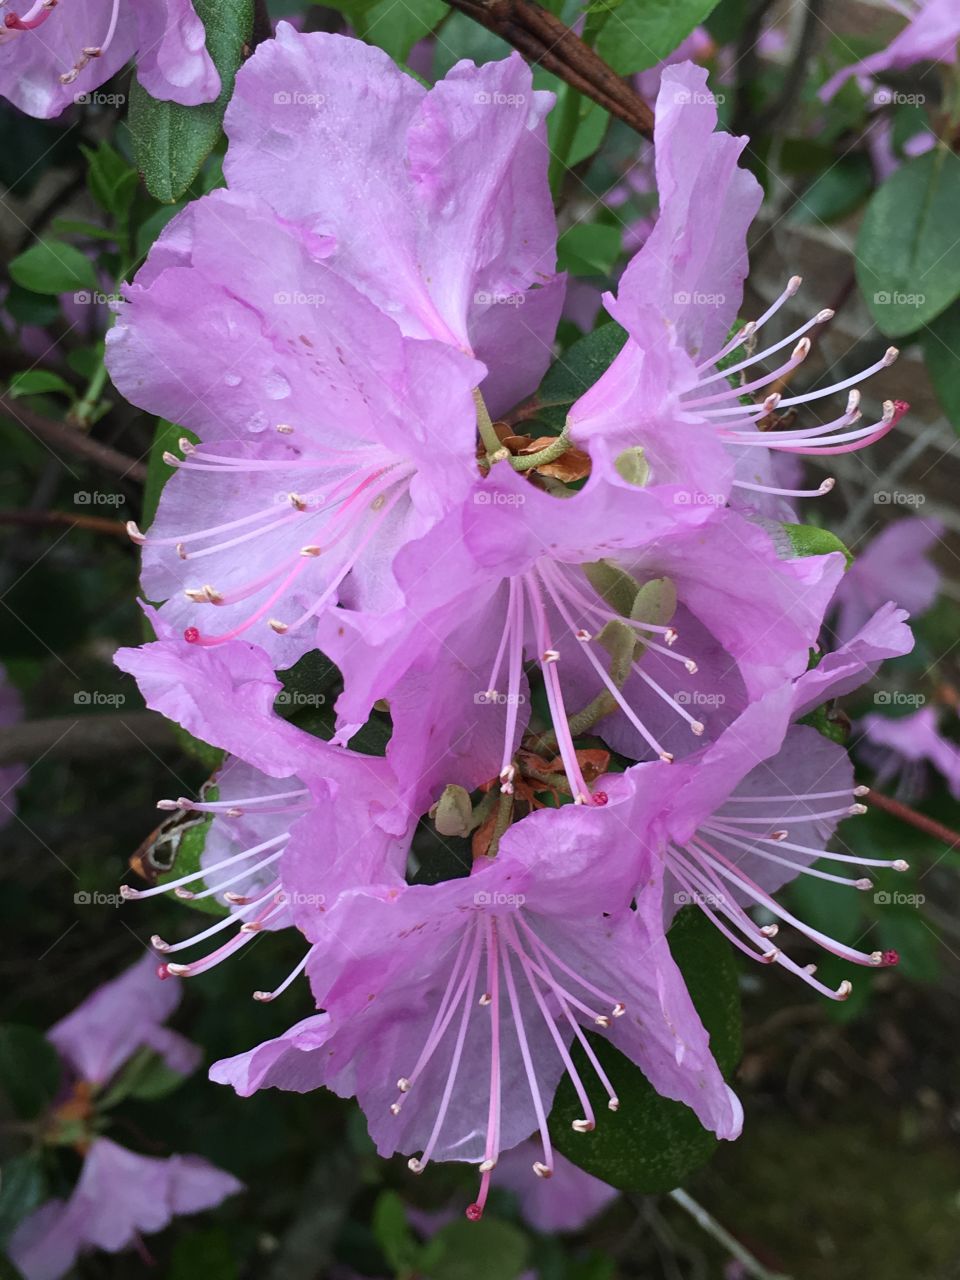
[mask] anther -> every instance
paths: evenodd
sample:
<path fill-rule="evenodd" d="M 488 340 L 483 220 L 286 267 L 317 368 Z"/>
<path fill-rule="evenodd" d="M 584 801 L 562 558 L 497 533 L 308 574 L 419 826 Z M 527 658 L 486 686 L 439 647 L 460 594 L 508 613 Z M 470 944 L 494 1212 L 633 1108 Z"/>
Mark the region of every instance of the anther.
<path fill-rule="evenodd" d="M 819 495 L 824 495 L 832 491 L 836 485 L 836 481 L 834 477 L 826 477 L 821 483 L 818 489 Z"/>
<path fill-rule="evenodd" d="M 541 661 L 547 663 L 555 663 L 559 661 L 560 657 L 560 653 L 554 649 L 549 649 L 544 651 L 541 657 Z"/>
<path fill-rule="evenodd" d="M 155 934 L 151 936 L 151 944 L 158 952 L 165 952 L 169 950 L 171 945 L 164 940 L 158 935 Z"/>
<path fill-rule="evenodd" d="M 804 360 L 811 350 L 811 342 L 809 337 L 804 336 L 796 345 L 791 355 L 791 359 L 798 362 Z"/>
<path fill-rule="evenodd" d="M 816 314 L 815 321 L 818 324 L 823 324 L 833 319 L 835 315 L 835 311 L 827 307 Z"/>
<path fill-rule="evenodd" d="M 909 868 L 909 864 L 906 860 L 898 859 L 892 863 L 892 869 L 898 872 L 906 872 Z"/>
<path fill-rule="evenodd" d="M 600 1027 L 606 1029 L 611 1025 L 611 1018 L 606 1015 L 597 1015 L 594 1020 L 595 1024 Z"/>
<path fill-rule="evenodd" d="M 409 1091 L 411 1087 L 411 1083 L 409 1079 L 401 1076 L 397 1081 L 397 1088 L 401 1093 L 405 1093 Z"/>
<path fill-rule="evenodd" d="M 576 1131 L 580 1133 L 584 1133 L 593 1131 L 595 1127 L 594 1122 L 586 1119 L 577 1119 L 572 1122 L 571 1127 Z"/>
<path fill-rule="evenodd" d="M 608 1100 L 608 1109 L 612 1112 L 618 1112 L 620 1105 L 619 1098 L 613 1097 Z"/>
<path fill-rule="evenodd" d="M 269 619 L 268 625 L 276 634 L 281 635 L 285 634 L 289 628 L 288 625 L 277 619 Z"/>
<path fill-rule="evenodd" d="M 479 997 L 478 1004 L 482 1007 L 488 1007 L 492 1001 L 492 997 L 489 992 L 485 992 Z"/>
<path fill-rule="evenodd" d="M 836 993 L 837 999 L 843 1001 L 848 999 L 853 989 L 852 983 L 848 980 L 843 980 L 840 984 Z"/>
<path fill-rule="evenodd" d="M 865 785 L 859 785 L 854 788 L 853 794 L 856 796 L 863 796 L 869 793 L 869 787 Z"/>
<path fill-rule="evenodd" d="M 878 967 L 883 963 L 883 953 L 880 951 L 875 951 L 870 953 L 869 960 L 871 965 Z"/>
<path fill-rule="evenodd" d="M 283 423 L 276 425 L 276 431 L 281 434 L 292 434 L 294 430 L 293 426 Z"/>
<path fill-rule="evenodd" d="M 261 931 L 263 927 L 262 923 L 255 921 L 249 921 L 243 923 L 240 927 L 239 933 L 257 933 Z"/>
<path fill-rule="evenodd" d="M 860 890 L 865 891 L 869 890 L 873 888 L 873 882 L 865 877 L 859 879 L 855 882 L 855 886 Z"/>
<path fill-rule="evenodd" d="M 181 560 L 185 560 L 189 557 L 183 542 L 176 543 L 176 553 Z"/>
<path fill-rule="evenodd" d="M 859 803 L 855 803 L 849 807 L 848 811 L 851 816 L 862 815 L 868 812 L 867 806 Z"/>
<path fill-rule="evenodd" d="M 391 1104 L 389 1109 L 394 1116 L 399 1116 L 401 1109 L 401 1102 L 395 1102 Z"/>
<path fill-rule="evenodd" d="M 322 552 L 322 548 L 317 545 L 307 545 L 300 548 L 300 555 L 306 557 L 318 557 Z"/>
<path fill-rule="evenodd" d="M 295 493 L 288 493 L 288 498 L 291 504 L 297 511 L 302 512 L 307 511 L 307 503 L 303 497 Z"/>
<path fill-rule="evenodd" d="M 614 1006 L 611 1012 L 613 1017 L 616 1018 L 622 1017 L 626 1011 L 626 1005 L 621 1002 L 617 1002 Z"/>
<path fill-rule="evenodd" d="M 769 939 L 776 937 L 779 931 L 779 926 L 774 923 L 773 923 L 760 926 L 760 931 L 763 936 Z"/>
<path fill-rule="evenodd" d="M 419 1159 L 415 1157 L 411 1157 L 407 1162 L 409 1170 L 416 1174 L 422 1173 L 423 1167 Z"/>
<path fill-rule="evenodd" d="M 273 993 L 262 991 L 255 991 L 252 993 L 252 997 L 256 1002 L 267 1003 L 274 999 Z"/>
<path fill-rule="evenodd" d="M 763 953 L 761 959 L 767 963 L 774 963 L 779 958 L 780 950 L 776 948 L 775 948 Z"/>
<path fill-rule="evenodd" d="M 763 400 L 762 405 L 765 414 L 769 414 L 775 410 L 782 398 L 781 392 L 774 392 Z"/>
<path fill-rule="evenodd" d="M 672 764 L 675 758 L 673 754 L 669 752 L 659 752 L 659 758 L 666 763 Z"/>
<path fill-rule="evenodd" d="M 169 962 L 164 965 L 169 975 L 181 977 L 189 976 L 190 972 L 190 966 L 186 965 Z"/>
<path fill-rule="evenodd" d="M 689 674 L 696 674 L 698 671 L 698 667 L 695 661 L 688 659 L 684 663 L 685 668 Z"/>
<path fill-rule="evenodd" d="M 689 726 L 692 733 L 696 736 L 702 736 L 705 730 L 705 725 L 699 721 L 692 721 Z"/>
<path fill-rule="evenodd" d="M 187 437 L 183 437 L 178 440 L 178 446 L 183 454 L 186 456 L 192 455 L 195 451 L 195 445 Z"/>
<path fill-rule="evenodd" d="M 492 1172 L 496 1165 L 496 1159 L 486 1159 L 478 1165 L 479 1172 L 484 1173 Z"/>
<path fill-rule="evenodd" d="M 539 1161 L 535 1161 L 532 1166 L 534 1172 L 539 1178 L 548 1179 L 553 1176 L 553 1171 L 549 1166 L 544 1163 Z"/>
<path fill-rule="evenodd" d="M 896 361 L 899 355 L 899 349 L 891 346 L 884 352 L 883 361 L 884 365 L 888 367 Z"/>
<path fill-rule="evenodd" d="M 125 528 L 127 533 L 131 540 L 140 545 L 144 544 L 146 540 L 145 535 L 140 531 L 136 522 L 132 520 L 126 522 Z"/>
<path fill-rule="evenodd" d="M 775 841 L 780 842 L 787 839 L 789 832 L 787 829 L 779 829 L 770 833 L 768 838 Z"/>
<path fill-rule="evenodd" d="M 582 628 L 577 630 L 575 634 L 578 640 L 585 643 L 592 640 L 592 634 Z"/>

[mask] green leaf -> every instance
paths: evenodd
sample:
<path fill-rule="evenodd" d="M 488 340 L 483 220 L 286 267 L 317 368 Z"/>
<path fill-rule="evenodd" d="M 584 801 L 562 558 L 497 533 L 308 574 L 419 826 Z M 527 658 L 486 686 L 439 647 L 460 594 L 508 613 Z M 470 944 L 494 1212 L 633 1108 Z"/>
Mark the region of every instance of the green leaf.
<path fill-rule="evenodd" d="M 960 157 L 941 146 L 904 164 L 876 191 L 867 208 L 856 244 L 856 272 L 860 289 L 877 326 L 890 337 L 902 337 L 928 324 L 960 295 L 960 240 L 957 236 L 957 210 L 960 205 Z"/>
<path fill-rule="evenodd" d="M 826 165 L 802 194 L 786 221 L 791 224 L 809 224 L 829 222 L 847 215 L 866 199 L 873 185 L 872 167 L 866 155 L 855 153 Z"/>
<path fill-rule="evenodd" d="M 172 1092 L 183 1083 L 184 1075 L 170 1068 L 161 1055 L 145 1045 L 130 1058 L 112 1080 L 107 1091 L 99 1100 L 99 1107 L 104 1110 L 126 1099 L 150 1100 L 160 1098 Z"/>
<path fill-rule="evenodd" d="M 173 838 L 176 842 L 175 851 L 170 870 L 158 877 L 157 884 L 164 884 L 181 877 L 201 870 L 201 862 L 208 833 L 213 820 L 212 815 L 207 815 L 199 822 L 194 822 L 178 827 Z M 206 898 L 186 900 L 187 905 L 204 913 L 221 917 L 227 914 L 228 910 L 215 895 Z M 196 893 L 205 887 L 202 879 L 190 886 Z M 216 800 L 217 789 L 212 787 L 206 798 Z M 206 745 L 197 743 L 196 739 L 190 739 L 191 744 Z M 218 752 L 218 764 L 223 754 Z"/>
<path fill-rule="evenodd" d="M 34 369 L 15 374 L 11 380 L 9 390 L 10 398 L 18 398 L 22 396 L 58 392 L 66 395 L 72 399 L 75 393 L 73 388 L 58 374 L 44 369 Z"/>
<path fill-rule="evenodd" d="M 244 45 L 251 39 L 253 23 L 253 0 L 195 0 L 194 6 L 205 27 L 207 49 L 221 77 L 221 92 L 214 102 L 191 107 L 152 98 L 136 79 L 131 86 L 129 121 L 136 161 L 149 192 L 162 203 L 172 204 L 183 195 L 197 176 L 204 161 L 219 140 L 224 112 L 233 90 L 235 75 L 242 61 Z"/>
<path fill-rule="evenodd" d="M 847 568 L 853 561 L 853 555 L 841 540 L 830 531 L 813 525 L 784 523 L 782 527 L 788 538 L 793 555 L 801 557 L 827 554 L 838 551 L 844 555 Z"/>
<path fill-rule="evenodd" d="M 718 0 L 600 0 L 588 10 L 587 39 L 593 32 L 596 51 L 620 74 L 627 75 L 652 67 L 672 52 L 713 10 Z"/>
<path fill-rule="evenodd" d="M 11 261 L 9 265 L 10 274 L 14 281 L 23 288 L 39 294 L 58 294 L 81 291 L 96 291 L 98 282 L 93 263 L 84 253 L 65 242 L 51 238 L 39 241 Z"/>
<path fill-rule="evenodd" d="M 379 1196 L 375 1204 L 372 1217 L 372 1228 L 374 1236 L 384 1256 L 395 1273 L 404 1274 L 412 1271 L 417 1263 L 421 1250 L 408 1222 L 404 1201 L 395 1191 L 385 1190 Z"/>
<path fill-rule="evenodd" d="M 239 1269 L 228 1234 L 221 1228 L 212 1228 L 207 1230 L 192 1231 L 179 1237 L 174 1248 L 166 1280 L 196 1280 L 201 1277 L 205 1280 L 235 1280 L 239 1274 Z"/>
<path fill-rule="evenodd" d="M 80 150 L 88 161 L 87 183 L 92 196 L 101 207 L 121 223 L 127 218 L 135 195 L 138 179 L 137 171 L 107 141 L 101 141 L 97 149 L 81 146 Z"/>
<path fill-rule="evenodd" d="M 557 247 L 559 269 L 579 276 L 609 275 L 619 256 L 621 245 L 621 228 L 603 223 L 579 223 L 571 227 L 560 236 Z"/>
<path fill-rule="evenodd" d="M 529 1245 L 526 1236 L 515 1226 L 492 1218 L 485 1218 L 476 1223 L 461 1219 L 450 1224 L 434 1236 L 430 1243 L 430 1259 L 422 1259 L 423 1274 L 434 1280 L 514 1280 L 526 1268 Z"/>
<path fill-rule="evenodd" d="M 929 375 L 942 409 L 955 429 L 960 433 L 960 301 L 953 304 L 930 324 L 921 335 L 921 346 Z"/>
<path fill-rule="evenodd" d="M 0 1092 L 4 1093 L 18 1117 L 27 1120 L 34 1119 L 41 1114 L 55 1097 L 60 1079 L 60 1062 L 55 1049 L 38 1030 L 28 1026 L 5 1024 L 0 1027 Z"/>
<path fill-rule="evenodd" d="M 626 340 L 626 332 L 613 321 L 602 325 L 573 343 L 546 373 L 537 395 L 539 405 L 538 418 L 558 430 L 562 429 L 568 412 L 573 403 L 590 388 L 612 363 Z"/>
<path fill-rule="evenodd" d="M 46 1181 L 39 1153 L 33 1152 L 9 1159 L 5 1159 L 0 1184 L 0 1248 L 4 1245 L 19 1223 L 38 1207 L 45 1197 Z"/>
<path fill-rule="evenodd" d="M 55 322 L 60 316 L 60 302 L 55 296 L 46 296 L 25 289 L 14 283 L 9 289 L 4 304 L 8 313 L 17 324 L 45 327 Z"/>
<path fill-rule="evenodd" d="M 359 37 L 382 48 L 398 62 L 404 62 L 415 44 L 433 31 L 449 11 L 443 0 L 407 0 L 399 4 L 392 0 L 332 0 L 331 6 L 344 14 Z"/>
<path fill-rule="evenodd" d="M 615 1115 L 607 1109 L 607 1097 L 579 1044 L 573 1051 L 574 1061 L 589 1094 L 598 1123 L 592 1134 L 572 1131 L 571 1122 L 583 1113 L 569 1077 L 561 1081 L 550 1117 L 550 1131 L 558 1149 L 580 1167 L 620 1189 L 650 1193 L 671 1190 L 710 1158 L 718 1142 L 684 1104 L 660 1096 L 639 1069 L 602 1036 L 586 1033 L 621 1102 Z M 736 965 L 729 945 L 699 909 L 692 906 L 681 911 L 667 935 L 671 951 L 681 971 L 694 1004 L 710 1036 L 711 1050 L 724 1073 L 731 1073 L 740 1056 L 740 1012 Z"/>

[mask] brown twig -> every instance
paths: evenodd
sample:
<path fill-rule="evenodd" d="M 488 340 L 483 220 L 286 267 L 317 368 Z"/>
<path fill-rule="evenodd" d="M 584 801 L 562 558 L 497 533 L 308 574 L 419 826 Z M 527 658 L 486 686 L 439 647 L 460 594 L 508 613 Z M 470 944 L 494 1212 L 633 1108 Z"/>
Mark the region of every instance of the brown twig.
<path fill-rule="evenodd" d="M 32 760 L 49 754 L 64 758 L 86 758 L 123 752 L 128 754 L 139 746 L 152 750 L 176 747 L 177 743 L 173 728 L 168 721 L 150 711 L 127 712 L 58 717 L 29 721 L 5 727 L 0 734 L 0 765 Z"/>
<path fill-rule="evenodd" d="M 533 0 L 446 0 L 450 5 L 495 33 L 516 49 L 530 62 L 540 65 L 582 94 L 596 102 L 648 140 L 653 138 L 654 116 L 651 108 L 626 80 L 621 77 L 588 45 L 558 18 Z"/>
<path fill-rule="evenodd" d="M 871 804 L 932 837 L 943 842 L 951 849 L 960 846 L 960 834 L 937 821 L 896 800 L 870 789 L 864 798 L 867 804 Z"/>
<path fill-rule="evenodd" d="M 55 510 L 35 511 L 18 511 L 0 512 L 0 524 L 9 524 L 23 526 L 49 526 L 68 525 L 127 539 L 126 529 L 123 521 Z"/>
<path fill-rule="evenodd" d="M 55 450 L 59 448 L 74 453 L 127 479 L 142 483 L 146 480 L 147 468 L 143 463 L 131 458 L 110 446 L 93 439 L 78 428 L 73 428 L 62 422 L 40 415 L 15 401 L 8 395 L 0 395 L 0 414 L 11 419 Z"/>

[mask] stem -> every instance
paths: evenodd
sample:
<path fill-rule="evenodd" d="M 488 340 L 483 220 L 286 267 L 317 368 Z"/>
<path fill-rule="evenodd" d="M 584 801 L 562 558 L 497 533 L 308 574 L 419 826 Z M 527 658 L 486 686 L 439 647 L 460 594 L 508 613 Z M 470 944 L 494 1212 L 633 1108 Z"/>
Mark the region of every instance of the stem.
<path fill-rule="evenodd" d="M 102 755 L 123 753 L 129 756 L 139 745 L 152 752 L 174 748 L 178 745 L 172 724 L 151 711 L 134 711 L 129 713 L 110 713 L 59 717 L 24 722 L 5 727 L 0 745 L 0 765 L 33 760 L 54 753 L 61 759 L 80 758 L 88 759 Z"/>
<path fill-rule="evenodd" d="M 919 830 L 948 845 L 950 849 L 960 846 L 960 834 L 906 805 L 874 790 L 870 789 L 864 798 L 865 802 L 887 812 Z"/>
<path fill-rule="evenodd" d="M 565 84 L 562 90 L 555 143 L 551 150 L 551 156 L 549 168 L 549 185 L 555 201 L 559 194 L 568 167 L 567 162 L 580 121 L 580 96 L 569 84 Z"/>
<path fill-rule="evenodd" d="M 488 455 L 488 461 L 491 456 L 502 451 L 501 443 L 494 429 L 492 421 L 479 388 L 474 388 L 473 395 L 476 407 L 478 432 Z"/>
<path fill-rule="evenodd" d="M 615 73 L 611 67 L 561 20 L 532 0 L 446 0 L 450 5 L 495 33 L 516 49 L 530 62 L 540 65 L 579 92 L 595 101 L 646 139 L 653 140 L 654 112 L 627 81 Z"/>
<path fill-rule="evenodd" d="M 82 456 L 88 460 L 133 481 L 145 482 L 147 467 L 141 462 L 130 458 L 112 447 L 92 439 L 83 432 L 64 423 L 33 412 L 5 395 L 0 394 L 0 414 L 11 419 L 49 446 L 54 453 L 57 447 Z"/>
<path fill-rule="evenodd" d="M 691 1215 L 699 1227 L 730 1253 L 754 1280 L 790 1280 L 784 1274 L 770 1271 L 751 1254 L 697 1202 L 682 1189 L 678 1188 L 669 1193 L 671 1199 Z"/>
<path fill-rule="evenodd" d="M 0 524 L 35 526 L 48 526 L 65 525 L 78 527 L 99 533 L 107 534 L 128 540 L 124 524 L 121 520 L 77 514 L 56 510 L 39 511 L 25 510 L 0 512 Z"/>
<path fill-rule="evenodd" d="M 563 455 L 571 445 L 566 425 L 560 435 L 549 445 L 533 454 L 520 456 L 511 456 L 510 461 L 513 468 L 519 472 L 524 472 L 553 461 Z"/>
<path fill-rule="evenodd" d="M 102 356 L 89 382 L 82 398 L 72 409 L 69 415 L 72 421 L 85 426 L 97 406 L 107 378 L 107 370 Z"/>

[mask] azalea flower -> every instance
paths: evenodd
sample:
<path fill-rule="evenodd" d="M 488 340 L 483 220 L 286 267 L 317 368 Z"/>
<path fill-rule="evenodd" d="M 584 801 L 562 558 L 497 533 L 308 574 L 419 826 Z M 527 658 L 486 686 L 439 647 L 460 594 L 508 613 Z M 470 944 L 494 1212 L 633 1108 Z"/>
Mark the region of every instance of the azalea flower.
<path fill-rule="evenodd" d="M 863 735 L 864 756 L 876 769 L 876 787 L 882 789 L 897 781 L 901 792 L 914 796 L 923 791 L 927 766 L 932 765 L 943 777 L 953 798 L 960 799 L 960 747 L 941 732 L 937 708 L 927 705 L 908 715 L 895 718 L 878 714 L 865 715 L 857 726 Z"/>
<path fill-rule="evenodd" d="M 659 212 L 656 226 L 622 275 L 616 297 L 605 296 L 607 311 L 628 333 L 627 341 L 605 374 L 574 404 L 567 418 L 571 439 L 589 449 L 594 465 L 609 469 L 624 449 L 642 447 L 655 483 L 683 482 L 699 500 L 722 502 L 732 494 L 772 493 L 790 497 L 815 496 L 833 487 L 830 479 L 814 490 L 782 488 L 769 473 L 768 451 L 825 455 L 861 448 L 885 435 L 908 408 L 901 402 L 886 402 L 880 421 L 861 428 L 858 384 L 896 359 L 894 347 L 864 371 L 818 390 L 786 396 L 777 388 L 810 354 L 809 331 L 833 317 L 827 308 L 784 337 L 757 351 L 757 335 L 801 286 L 797 275 L 758 319 L 743 326 L 738 319 L 747 267 L 746 234 L 763 196 L 755 177 L 737 163 L 747 140 L 716 131 L 717 112 L 704 69 L 682 62 L 664 69 L 656 108 L 655 151 Z M 786 428 L 771 422 L 772 415 L 849 390 L 845 412 L 823 426 Z M 788 348 L 791 355 L 772 370 L 757 373 L 762 362 Z M 753 468 L 743 472 L 743 451 L 754 454 Z"/>
<path fill-rule="evenodd" d="M 181 835 L 184 822 L 208 822 L 199 869 L 167 877 L 145 890 L 122 884 L 121 895 L 131 902 L 170 892 L 193 904 L 215 898 L 226 910 L 222 918 L 183 940 L 172 942 L 155 935 L 151 942 L 164 958 L 159 976 L 193 977 L 208 971 L 249 944 L 262 931 L 289 928 L 299 908 L 295 869 L 290 868 L 288 850 L 300 819 L 315 810 L 323 812 L 324 837 L 308 851 L 317 868 L 308 906 L 319 907 L 360 883 L 402 884 L 415 813 L 401 803 L 390 766 L 384 759 L 333 747 L 281 718 L 273 708 L 282 687 L 263 651 L 238 640 L 215 650 L 197 650 L 169 633 L 155 643 L 117 651 L 116 664 L 136 677 L 146 703 L 201 739 L 231 752 L 197 797 L 182 796 L 158 801 L 158 808 L 177 823 L 170 836 Z M 277 998 L 305 969 L 310 950 L 276 988 L 253 993 L 261 1002 Z M 196 959 L 182 961 L 179 954 L 224 935 L 226 939 Z M 162 827 L 149 854 L 170 838 Z M 426 809 L 429 799 L 421 792 L 412 802 Z"/>
<path fill-rule="evenodd" d="M 151 1051 L 161 1057 L 169 1070 L 184 1076 L 193 1072 L 201 1057 L 199 1048 L 164 1025 L 179 1003 L 181 992 L 176 983 L 159 984 L 152 958 L 147 955 L 118 978 L 103 985 L 47 1033 L 59 1053 L 68 1077 L 68 1089 L 46 1121 L 54 1132 L 61 1130 L 84 1157 L 80 1178 L 68 1200 L 50 1199 L 21 1222 L 8 1244 L 9 1256 L 26 1280 L 57 1280 L 71 1269 L 80 1254 L 94 1248 L 116 1253 L 139 1241 L 140 1233 L 158 1232 L 177 1215 L 214 1207 L 243 1188 L 237 1179 L 196 1156 L 176 1155 L 163 1159 L 138 1155 L 100 1135 L 97 1102 L 123 1067 L 138 1052 Z"/>
<path fill-rule="evenodd" d="M 59 0 L 5 0 L 0 28 L 0 94 L 29 115 L 51 119 L 90 94 L 136 57 L 139 82 L 153 97 L 189 105 L 213 101 L 220 94 L 221 80 L 206 48 L 204 27 L 190 0 Z"/>
<path fill-rule="evenodd" d="M 814 966 L 801 966 L 772 942 L 782 921 L 832 953 L 857 964 L 873 966 L 897 963 L 895 952 L 866 952 L 839 942 L 795 916 L 772 895 L 800 874 L 862 890 L 873 888 L 868 876 L 840 874 L 851 867 L 860 872 L 876 867 L 907 870 L 905 861 L 829 851 L 827 845 L 840 820 L 866 812 L 861 799 L 868 789 L 854 784 L 852 765 L 846 751 L 811 727 L 790 723 L 815 703 L 850 687 L 856 653 L 871 647 L 875 660 L 908 652 L 913 642 L 902 611 L 889 613 L 890 606 L 876 616 L 837 663 L 811 685 L 807 675 L 751 704 L 716 742 L 675 768 L 670 777 L 675 784 L 648 825 L 659 826 L 664 863 L 672 883 L 673 909 L 695 902 L 728 939 L 754 960 L 779 964 L 831 999 L 844 1000 L 852 988 L 847 980 L 834 990 L 816 979 Z M 758 926 L 747 910 L 760 906 L 777 922 Z M 839 871 L 821 869 L 820 859 L 839 865 Z M 868 672 L 867 664 L 860 664 L 859 678 Z"/>
<path fill-rule="evenodd" d="M 874 612 L 886 601 L 892 600 L 915 616 L 925 613 L 935 601 L 940 589 L 941 575 L 929 558 L 929 552 L 942 537 L 943 527 L 939 521 L 914 516 L 891 522 L 857 551 L 856 558 L 838 586 L 834 602 L 837 612 L 834 630 L 841 641 L 849 639 L 861 629 Z"/>
<path fill-rule="evenodd" d="M 920 62 L 931 62 L 953 65 L 957 59 L 957 43 L 960 38 L 960 12 L 953 0 L 888 0 L 887 8 L 908 18 L 907 26 L 881 50 L 840 70 L 821 87 L 819 97 L 828 102 L 851 77 L 876 78 L 886 71 L 904 70 Z"/>
<path fill-rule="evenodd" d="M 550 1178 L 556 1164 L 546 1119 L 560 1077 L 569 1076 L 584 1112 L 572 1125 L 582 1133 L 595 1127 L 596 1115 L 570 1050 L 577 1042 L 615 1113 L 620 1102 L 583 1028 L 599 1029 L 642 1070 L 660 1094 L 685 1102 L 718 1137 L 733 1138 L 739 1131 L 743 1113 L 709 1053 L 708 1039 L 668 949 L 662 926 L 659 874 L 641 840 L 625 840 L 641 793 L 659 787 L 661 765 L 654 763 L 628 780 L 611 774 L 605 807 L 583 811 L 570 806 L 531 815 L 507 830 L 496 858 L 475 863 L 471 875 L 436 885 L 390 889 L 360 888 L 341 897 L 331 911 L 298 921 L 317 948 L 307 968 L 320 1013 L 241 1056 L 215 1064 L 210 1077 L 245 1096 L 268 1085 L 303 1092 L 322 1086 L 359 1099 L 380 1154 L 403 1151 L 418 1174 L 433 1160 L 457 1159 L 479 1165 L 480 1193 L 466 1214 L 480 1218 L 499 1156 L 538 1130 L 540 1148 L 533 1173 Z M 302 888 L 309 891 L 313 866 L 304 859 Z M 630 906 L 638 878 L 645 886 Z"/>

